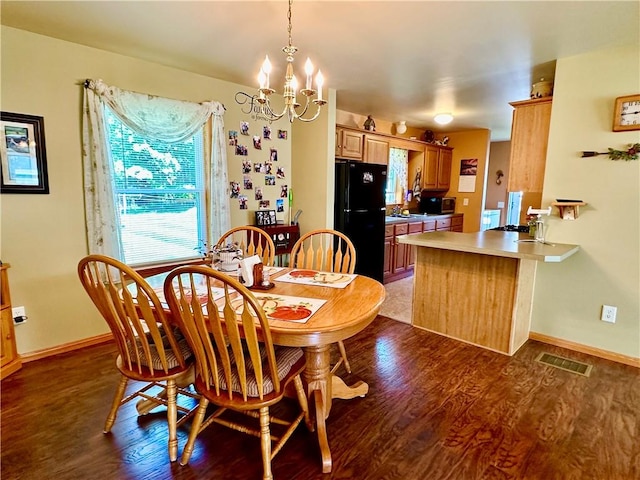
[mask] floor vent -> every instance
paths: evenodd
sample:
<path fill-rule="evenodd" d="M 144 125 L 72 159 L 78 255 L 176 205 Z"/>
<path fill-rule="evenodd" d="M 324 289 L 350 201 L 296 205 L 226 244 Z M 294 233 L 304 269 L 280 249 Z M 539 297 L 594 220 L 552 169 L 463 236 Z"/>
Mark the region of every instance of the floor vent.
<path fill-rule="evenodd" d="M 539 362 L 557 368 L 588 377 L 593 367 L 591 365 L 579 362 L 569 359 L 546 353 L 541 353 L 535 360 Z"/>

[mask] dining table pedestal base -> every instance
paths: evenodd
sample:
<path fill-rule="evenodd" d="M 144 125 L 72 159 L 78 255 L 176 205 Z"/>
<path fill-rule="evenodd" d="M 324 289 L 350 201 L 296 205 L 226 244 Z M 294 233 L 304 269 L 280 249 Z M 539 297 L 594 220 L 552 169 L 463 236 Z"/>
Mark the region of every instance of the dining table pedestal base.
<path fill-rule="evenodd" d="M 326 427 L 326 420 L 329 415 L 333 398 L 347 399 L 362 397 L 368 393 L 368 386 L 365 382 L 359 381 L 351 387 L 347 386 L 342 379 L 331 373 L 330 362 L 330 345 L 305 346 L 306 367 L 302 374 L 310 406 L 310 417 L 307 427 L 312 431 L 316 431 L 318 439 L 322 461 L 322 473 L 330 473 L 332 468 L 332 462 Z"/>

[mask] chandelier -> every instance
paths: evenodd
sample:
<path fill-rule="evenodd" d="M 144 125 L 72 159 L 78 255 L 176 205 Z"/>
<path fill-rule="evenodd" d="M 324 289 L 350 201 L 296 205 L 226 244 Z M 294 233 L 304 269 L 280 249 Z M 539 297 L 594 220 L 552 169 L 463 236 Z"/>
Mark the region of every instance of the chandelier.
<path fill-rule="evenodd" d="M 288 45 L 281 49 L 286 55 L 287 62 L 283 95 L 285 104 L 284 108 L 281 113 L 275 113 L 272 109 L 269 96 L 275 92 L 270 86 L 270 80 L 271 64 L 267 55 L 258 76 L 259 88 L 259 95 L 257 99 L 262 114 L 271 120 L 278 120 L 286 115 L 291 123 L 296 119 L 305 122 L 311 122 L 319 116 L 322 106 L 327 103 L 322 97 L 322 89 L 324 81 L 322 74 L 319 69 L 315 79 L 317 91 L 312 88 L 312 77 L 314 69 L 309 57 L 305 63 L 306 85 L 299 92 L 304 98 L 304 108 L 300 109 L 302 105 L 297 102 L 296 95 L 298 88 L 298 82 L 293 72 L 294 55 L 298 49 L 292 45 L 291 30 L 292 32 L 291 13 L 293 0 L 289 0 L 288 17 Z M 309 108 L 311 102 L 318 108 L 313 116 L 303 118 Z M 317 99 L 310 100 L 317 93 Z"/>

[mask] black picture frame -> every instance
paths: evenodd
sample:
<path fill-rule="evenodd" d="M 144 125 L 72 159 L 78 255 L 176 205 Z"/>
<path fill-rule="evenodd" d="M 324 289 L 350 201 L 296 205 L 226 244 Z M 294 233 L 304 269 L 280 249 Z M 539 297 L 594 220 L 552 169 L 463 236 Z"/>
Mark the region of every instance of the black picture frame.
<path fill-rule="evenodd" d="M 276 217 L 276 210 L 256 210 L 255 213 L 255 226 L 269 226 L 277 224 Z"/>
<path fill-rule="evenodd" d="M 2 111 L 0 115 L 0 193 L 15 194 L 49 194 L 49 189 L 43 117 Z"/>

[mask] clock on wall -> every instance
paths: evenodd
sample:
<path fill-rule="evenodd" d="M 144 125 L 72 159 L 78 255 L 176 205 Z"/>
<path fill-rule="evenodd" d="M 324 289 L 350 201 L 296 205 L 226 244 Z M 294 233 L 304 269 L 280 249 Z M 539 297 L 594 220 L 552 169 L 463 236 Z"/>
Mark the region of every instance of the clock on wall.
<path fill-rule="evenodd" d="M 640 130 L 640 94 L 632 95 L 618 97 L 615 102 L 613 126 L 613 131 L 621 131 Z"/>

